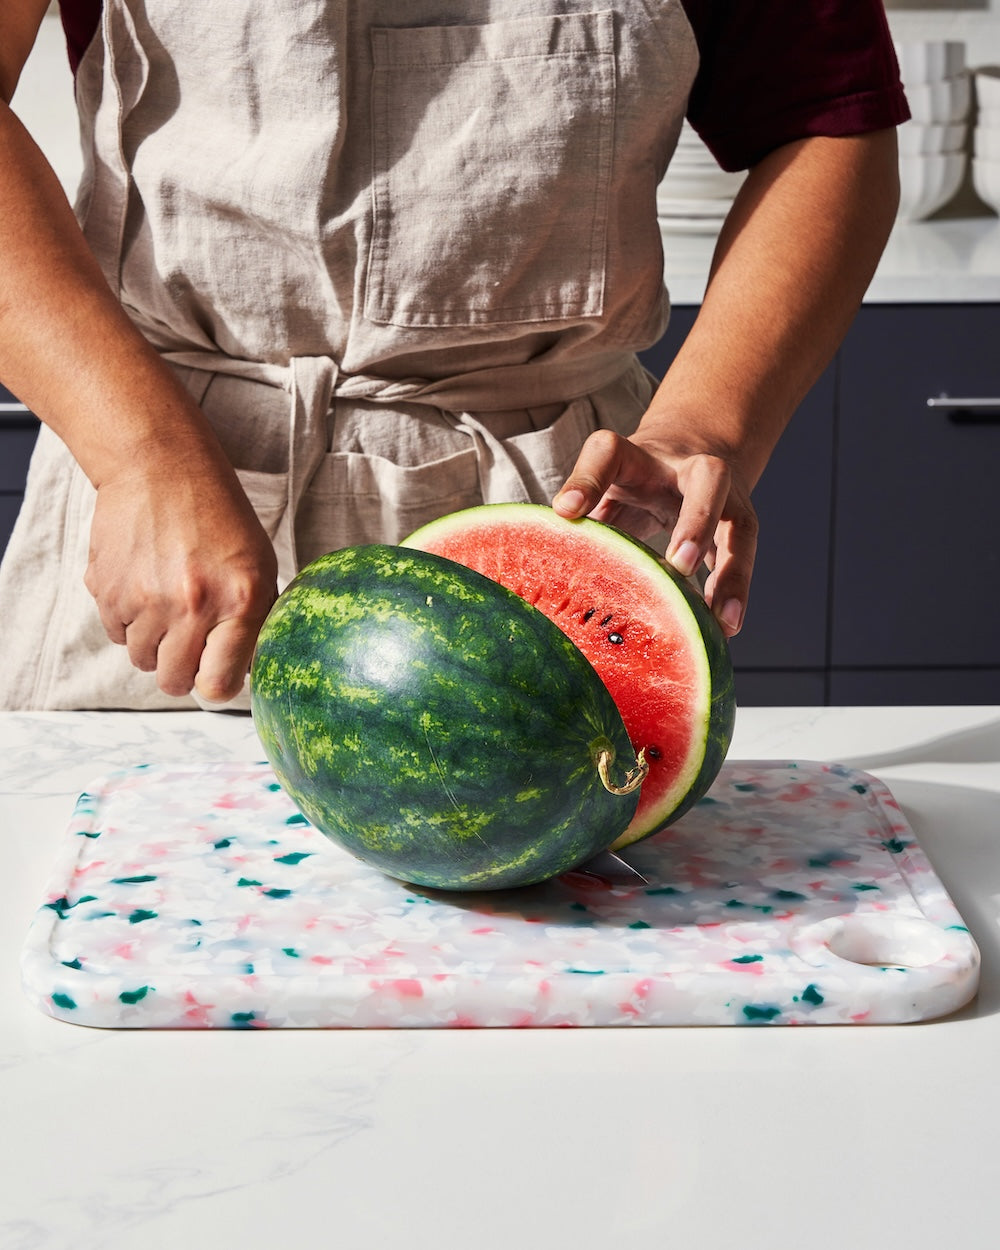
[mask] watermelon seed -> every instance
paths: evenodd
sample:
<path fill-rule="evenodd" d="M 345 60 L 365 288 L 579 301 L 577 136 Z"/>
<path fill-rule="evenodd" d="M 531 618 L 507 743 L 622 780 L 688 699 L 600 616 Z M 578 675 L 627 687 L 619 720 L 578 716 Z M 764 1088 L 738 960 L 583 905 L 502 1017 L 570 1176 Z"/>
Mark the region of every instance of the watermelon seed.
<path fill-rule="evenodd" d="M 613 632 L 608 635 L 608 641 L 615 645 L 619 645 L 623 644 L 624 640 L 623 636 L 619 633 Z"/>
<path fill-rule="evenodd" d="M 606 626 L 612 619 L 613 613 L 607 615 L 600 623 L 601 627 Z"/>
<path fill-rule="evenodd" d="M 583 622 L 588 622 L 595 613 L 596 609 L 592 607 L 585 612 L 582 618 Z"/>
<path fill-rule="evenodd" d="M 662 753 L 661 749 L 655 746 L 651 746 L 647 748 L 646 752 L 649 757 L 653 759 L 658 759 L 662 758 Z"/>

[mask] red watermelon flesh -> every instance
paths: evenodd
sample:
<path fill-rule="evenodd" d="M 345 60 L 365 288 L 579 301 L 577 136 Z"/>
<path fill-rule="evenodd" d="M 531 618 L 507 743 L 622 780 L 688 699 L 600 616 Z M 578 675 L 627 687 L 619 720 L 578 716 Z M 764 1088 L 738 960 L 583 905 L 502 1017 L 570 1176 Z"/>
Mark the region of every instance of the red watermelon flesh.
<path fill-rule="evenodd" d="M 591 520 L 569 521 L 542 505 L 502 504 L 472 508 L 431 522 L 402 543 L 452 559 L 506 586 L 551 618 L 588 658 L 613 696 L 636 752 L 643 751 L 649 766 L 634 819 L 614 845 L 617 850 L 672 823 L 706 792 L 719 771 L 731 741 L 735 709 L 732 669 L 724 636 L 697 589 L 645 545 L 614 528 Z"/>

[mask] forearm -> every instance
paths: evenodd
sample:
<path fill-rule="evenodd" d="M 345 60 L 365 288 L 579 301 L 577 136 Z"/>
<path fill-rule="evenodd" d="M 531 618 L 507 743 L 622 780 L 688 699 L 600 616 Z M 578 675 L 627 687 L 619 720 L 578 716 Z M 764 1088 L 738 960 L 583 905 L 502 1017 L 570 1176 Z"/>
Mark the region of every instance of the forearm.
<path fill-rule="evenodd" d="M 0 377 L 65 443 L 96 489 L 88 565 L 84 577 L 110 640 L 127 647 L 133 665 L 156 674 L 158 684 L 167 694 L 184 695 L 195 685 L 206 699 L 225 701 L 242 687 L 259 627 L 276 595 L 276 555 L 210 425 L 175 377 L 126 317 L 90 251 L 51 169 L 10 110 L 0 103 L 0 253 Z"/>
<path fill-rule="evenodd" d="M 627 440 L 604 430 L 591 435 L 553 505 L 563 516 L 593 515 L 646 537 L 661 529 L 671 532 L 667 557 L 683 574 L 691 574 L 704 559 L 711 570 L 704 592 L 728 635 L 738 632 L 746 605 L 756 548 L 757 522 L 750 496 L 789 418 L 837 349 L 863 297 L 893 223 L 898 195 L 895 131 L 848 139 L 807 139 L 776 150 L 749 174 L 721 232 L 706 294 L 697 319 L 635 432 Z"/>
<path fill-rule="evenodd" d="M 221 465 L 221 451 L 206 421 L 166 367 L 129 321 L 91 254 L 56 177 L 29 135 L 9 108 L 0 101 L 0 240 L 4 262 L 0 270 L 0 379 L 62 437 L 94 485 L 138 463 L 152 462 L 165 450 Z"/>
<path fill-rule="evenodd" d="M 738 459 L 750 488 L 756 483 L 788 420 L 836 351 L 864 296 L 894 221 L 898 192 L 895 130 L 853 138 L 804 140 L 775 151 L 749 174 L 720 235 L 706 294 L 698 318 L 651 404 L 641 428 L 646 433 L 668 433 L 675 443 L 689 429 L 697 451 L 706 451 L 706 441 L 724 460 Z"/>

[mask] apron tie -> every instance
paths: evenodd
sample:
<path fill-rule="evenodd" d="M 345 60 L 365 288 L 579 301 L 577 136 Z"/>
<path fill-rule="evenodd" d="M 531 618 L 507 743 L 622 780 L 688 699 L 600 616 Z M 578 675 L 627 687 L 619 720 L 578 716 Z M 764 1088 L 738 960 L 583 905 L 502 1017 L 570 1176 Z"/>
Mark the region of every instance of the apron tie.
<path fill-rule="evenodd" d="M 163 359 L 176 368 L 200 370 L 207 386 L 214 373 L 286 390 L 290 395 L 288 414 L 288 451 L 285 508 L 272 541 L 279 561 L 282 584 L 291 579 L 299 569 L 296 530 L 296 520 L 301 502 L 331 445 L 332 402 L 340 372 L 337 362 L 328 356 L 293 357 L 287 366 L 239 359 L 221 353 L 196 350 L 161 352 Z"/>
<path fill-rule="evenodd" d="M 519 464 L 510 447 L 497 437 L 480 421 L 469 412 L 451 413 L 445 412 L 444 416 L 454 428 L 467 435 L 471 440 L 475 454 L 480 490 L 485 504 L 510 502 L 525 503 L 531 502 L 531 495 L 525 483 L 525 471 Z"/>
<path fill-rule="evenodd" d="M 398 384 L 386 383 L 382 395 L 367 383 L 360 387 L 356 378 L 343 378 L 336 360 L 325 356 L 292 357 L 288 365 L 243 360 L 220 353 L 195 350 L 162 352 L 163 359 L 177 367 L 224 374 L 278 387 L 290 392 L 288 474 L 286 508 L 274 540 L 280 563 L 294 574 L 298 567 L 295 519 L 305 493 L 331 445 L 332 404 L 335 396 L 352 397 L 356 391 L 367 390 L 371 397 L 404 396 L 408 390 Z M 441 415 L 455 429 L 470 439 L 475 456 L 479 483 L 484 503 L 531 502 L 533 496 L 526 482 L 532 479 L 532 466 L 522 463 L 521 453 L 494 434 L 473 412 L 440 409 Z"/>
<path fill-rule="evenodd" d="M 331 442 L 332 398 L 338 374 L 337 364 L 330 357 L 295 357 L 290 362 L 289 387 L 291 394 L 289 421 L 289 445 L 286 508 L 275 539 L 275 546 L 280 562 L 283 555 L 287 557 L 292 576 L 299 568 L 296 528 L 296 521 L 302 499 L 328 451 Z"/>

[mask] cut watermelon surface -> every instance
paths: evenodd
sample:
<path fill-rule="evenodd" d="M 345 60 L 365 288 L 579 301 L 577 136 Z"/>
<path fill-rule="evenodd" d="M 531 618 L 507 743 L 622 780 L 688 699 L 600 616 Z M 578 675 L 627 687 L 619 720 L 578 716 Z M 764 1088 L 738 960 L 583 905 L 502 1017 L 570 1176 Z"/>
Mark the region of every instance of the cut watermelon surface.
<path fill-rule="evenodd" d="M 643 751 L 649 767 L 635 816 L 611 849 L 620 849 L 672 823 L 704 795 L 716 777 L 731 743 L 735 714 L 733 672 L 725 638 L 697 589 L 644 544 L 612 527 L 592 520 L 569 521 L 541 504 L 497 504 L 469 509 L 434 521 L 408 537 L 402 545 L 438 554 L 474 569 L 518 594 L 556 623 L 592 663 L 614 699 L 636 752 Z"/>

